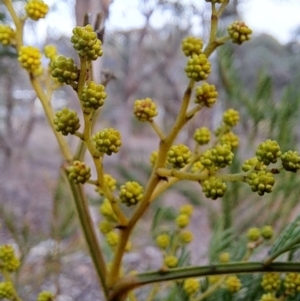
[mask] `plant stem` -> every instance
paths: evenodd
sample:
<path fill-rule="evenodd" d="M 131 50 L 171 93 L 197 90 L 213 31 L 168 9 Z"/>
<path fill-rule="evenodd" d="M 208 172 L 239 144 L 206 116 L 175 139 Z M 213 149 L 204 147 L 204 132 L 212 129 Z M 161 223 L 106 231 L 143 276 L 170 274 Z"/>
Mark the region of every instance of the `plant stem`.
<path fill-rule="evenodd" d="M 225 279 L 226 279 L 226 276 L 222 276 L 224 277 L 221 277 L 221 279 L 212 285 L 210 286 L 209 287 L 204 293 L 199 296 L 199 298 L 196 298 L 195 301 L 201 301 L 208 297 L 210 295 L 214 292 L 223 284 Z"/>
<path fill-rule="evenodd" d="M 145 285 L 165 281 L 171 281 L 195 277 L 200 277 L 214 275 L 247 273 L 270 272 L 299 272 L 300 268 L 300 262 L 291 262 L 287 263 L 283 262 L 277 262 L 266 265 L 262 262 L 244 262 L 242 263 L 231 263 L 216 265 L 189 267 L 175 268 L 168 271 L 161 271 L 145 273 L 132 276 L 132 275 L 124 277 L 118 281 L 111 291 L 110 301 L 116 301 L 121 300 L 117 297 L 122 295 L 127 291 Z"/>
<path fill-rule="evenodd" d="M 11 0 L 3 0 L 3 2 L 5 5 L 11 16 L 16 27 L 16 39 L 17 44 L 16 46 L 18 52 L 23 44 L 23 29 L 24 21 L 19 18 L 16 13 L 13 7 L 12 2 Z"/>
<path fill-rule="evenodd" d="M 148 208 L 152 199 L 152 195 L 154 190 L 161 180 L 159 176 L 156 173 L 156 169 L 159 168 L 164 167 L 167 157 L 167 153 L 173 142 L 184 125 L 186 118 L 186 114 L 194 85 L 194 81 L 190 80 L 184 94 L 177 118 L 172 129 L 169 134 L 165 139 L 160 141 L 160 143 L 157 160 L 150 177 L 145 190 L 144 196 L 142 200 L 130 219 L 127 227 L 121 228 L 120 241 L 117 247 L 114 257 L 111 269 L 108 280 L 108 287 L 112 287 L 117 281 L 119 277 L 119 272 L 123 256 L 127 242 L 133 229 L 137 222 L 142 216 Z"/>
<path fill-rule="evenodd" d="M 161 177 L 174 177 L 181 180 L 197 181 L 201 181 L 207 179 L 209 176 L 209 174 L 207 170 L 201 173 L 194 173 L 181 171 L 175 170 L 174 169 L 170 170 L 166 168 L 160 168 L 156 170 L 157 175 Z"/>
<path fill-rule="evenodd" d="M 36 78 L 31 75 L 30 78 L 31 83 L 37 95 L 37 96 L 40 100 L 44 110 L 49 123 L 55 135 L 59 145 L 62 153 L 66 161 L 70 163 L 73 159 L 73 155 L 71 151 L 69 146 L 64 138 L 61 133 L 58 133 L 55 129 L 53 121 L 54 117 L 54 113 L 50 103 L 47 97 L 42 88 L 40 83 L 37 78 Z"/>
<path fill-rule="evenodd" d="M 153 129 L 156 133 L 160 139 L 160 140 L 164 140 L 165 139 L 165 135 L 162 131 L 161 129 L 155 121 L 152 120 L 148 122 L 150 123 L 150 124 Z"/>
<path fill-rule="evenodd" d="M 74 199 L 76 209 L 82 230 L 93 262 L 96 269 L 97 274 L 104 293 L 106 297 L 106 300 L 108 300 L 108 290 L 106 284 L 106 279 L 107 269 L 103 254 L 99 246 L 99 243 L 94 229 L 92 220 L 89 212 L 88 205 L 86 198 L 81 185 L 76 184 L 68 179 L 67 171 L 63 168 L 62 171 L 64 178 L 69 185 L 73 199 Z"/>

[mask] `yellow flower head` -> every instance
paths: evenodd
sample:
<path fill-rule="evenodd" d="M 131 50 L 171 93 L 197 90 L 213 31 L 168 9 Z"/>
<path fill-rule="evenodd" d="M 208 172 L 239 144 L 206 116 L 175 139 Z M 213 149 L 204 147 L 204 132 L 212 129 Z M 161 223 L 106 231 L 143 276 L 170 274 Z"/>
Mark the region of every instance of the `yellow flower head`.
<path fill-rule="evenodd" d="M 42 56 L 38 48 L 30 46 L 22 46 L 20 49 L 19 53 L 18 60 L 23 68 L 27 70 L 29 72 L 34 74 L 35 75 L 40 75 L 42 72 L 41 58 Z"/>
<path fill-rule="evenodd" d="M 26 5 L 25 8 L 26 13 L 29 18 L 36 21 L 40 19 L 40 18 L 44 18 L 48 12 L 49 8 L 47 4 L 43 3 L 45 2 L 41 0 L 29 0 Z"/>

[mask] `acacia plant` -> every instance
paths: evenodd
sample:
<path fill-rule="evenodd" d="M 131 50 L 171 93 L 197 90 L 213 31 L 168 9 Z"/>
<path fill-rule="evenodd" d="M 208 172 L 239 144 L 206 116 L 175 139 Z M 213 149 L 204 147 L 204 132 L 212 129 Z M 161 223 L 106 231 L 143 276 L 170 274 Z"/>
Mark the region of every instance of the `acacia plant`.
<path fill-rule="evenodd" d="M 211 18 L 209 38 L 206 42 L 199 37 L 188 36 L 182 42 L 182 50 L 188 60 L 184 71 L 189 79 L 172 128 L 162 129 L 154 120 L 159 113 L 156 104 L 148 95 L 134 102 L 133 113 L 139 121 L 148 123 L 157 135 L 157 151 L 153 152 L 150 159 L 152 170 L 146 185 L 133 181 L 127 181 L 117 189 L 116 180 L 105 171 L 103 163 L 107 157 L 117 153 L 124 142 L 118 129 L 112 127 L 101 129 L 93 128 L 107 97 L 106 88 L 108 81 L 98 83 L 93 81 L 92 62 L 103 55 L 102 43 L 90 23 L 82 27 L 75 27 L 70 41 L 77 52 L 80 64 L 76 65 L 73 59 L 58 55 L 54 45 L 46 45 L 42 53 L 38 48 L 23 43 L 23 25 L 29 18 L 36 21 L 46 16 L 49 7 L 41 0 L 30 0 L 25 4 L 23 13 L 17 14 L 11 0 L 3 0 L 15 26 L 0 24 L 0 42 L 16 51 L 21 68 L 27 71 L 31 84 L 43 106 L 45 114 L 59 145 L 64 162 L 62 172 L 71 192 L 81 228 L 95 268 L 103 294 L 103 300 L 114 301 L 137 300 L 134 289 L 153 284 L 146 300 L 259 300 L 263 301 L 296 300 L 300 299 L 300 264 L 295 260 L 300 242 L 300 216 L 294 221 L 274 240 L 272 226 L 266 225 L 261 229 L 252 227 L 246 236 L 234 241 L 230 229 L 216 233 L 212 240 L 209 256 L 210 265 L 190 266 L 185 246 L 193 240 L 193 232 L 187 229 L 194 208 L 188 204 L 181 206 L 171 227 L 163 227 L 159 218 L 155 215 L 152 229 L 156 245 L 162 250 L 163 258 L 160 270 L 139 273 L 125 269 L 122 265 L 124 254 L 132 248 L 131 237 L 133 231 L 151 205 L 164 192 L 178 182 L 184 180 L 198 182 L 203 194 L 210 199 L 215 200 L 225 195 L 228 182 L 242 182 L 261 196 L 272 191 L 275 181 L 276 174 L 283 172 L 296 172 L 300 167 L 300 154 L 293 150 L 282 150 L 277 142 L 269 139 L 259 144 L 253 157 L 244 162 L 241 172 L 234 174 L 226 173 L 226 167 L 232 163 L 239 140 L 233 129 L 239 123 L 239 112 L 233 108 L 226 110 L 220 125 L 213 134 L 208 127 L 196 128 L 194 135 L 194 149 L 175 140 L 183 127 L 203 109 L 213 107 L 218 97 L 218 92 L 213 84 L 208 82 L 212 67 L 208 57 L 219 47 L 226 47 L 226 43 L 242 44 L 251 38 L 251 30 L 243 21 L 236 21 L 229 25 L 225 36 L 218 36 L 218 22 L 230 0 L 205 0 L 211 4 Z M 0 248 L 0 270 L 2 277 L 0 284 L 0 299 L 22 301 L 15 285 L 13 277 L 21 263 L 12 246 L 4 243 Z M 89 207 L 84 185 L 93 185 L 103 198 L 100 208 L 102 218 L 99 228 L 111 250 L 112 258 L 105 258 L 102 244 L 98 241 L 95 228 L 90 217 Z M 77 93 L 82 115 L 83 125 L 75 111 L 66 107 L 55 113 L 51 105 L 51 98 L 53 91 L 63 85 L 68 85 Z M 58 292 L 42 291 L 37 297 L 38 301 L 55 300 Z M 78 137 L 80 146 L 77 151 L 73 151 L 65 138 L 68 134 Z M 267 244 L 270 252 L 258 261 L 253 261 L 253 254 Z M 92 174 L 91 169 L 84 161 L 86 152 L 90 153 L 96 172 Z M 42 65 L 43 55 L 50 60 L 47 68 Z M 161 282 L 166 282 L 168 290 L 161 290 Z"/>

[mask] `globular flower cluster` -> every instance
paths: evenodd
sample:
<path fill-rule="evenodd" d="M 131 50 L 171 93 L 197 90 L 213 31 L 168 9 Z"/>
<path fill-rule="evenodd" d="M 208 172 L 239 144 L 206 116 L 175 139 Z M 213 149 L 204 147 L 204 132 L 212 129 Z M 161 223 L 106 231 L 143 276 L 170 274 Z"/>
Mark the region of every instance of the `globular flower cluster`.
<path fill-rule="evenodd" d="M 263 294 L 259 300 L 260 301 L 277 301 L 279 300 L 275 295 L 274 293 L 265 293 L 267 294 Z"/>
<path fill-rule="evenodd" d="M 225 194 L 227 187 L 226 183 L 221 179 L 217 177 L 213 176 L 212 176 L 207 179 L 201 182 L 202 190 L 206 197 L 215 200 L 220 197 L 223 197 L 224 193 Z"/>
<path fill-rule="evenodd" d="M 42 72 L 41 58 L 42 56 L 38 48 L 30 46 L 21 46 L 18 56 L 18 61 L 20 62 L 21 66 L 29 72 L 35 75 L 40 75 Z"/>
<path fill-rule="evenodd" d="M 274 230 L 272 226 L 268 225 L 266 225 L 262 227 L 261 230 L 261 234 L 263 238 L 267 240 L 272 238 L 274 234 Z"/>
<path fill-rule="evenodd" d="M 169 247 L 171 239 L 170 235 L 166 233 L 162 233 L 164 234 L 161 234 L 157 236 L 155 241 L 156 241 L 157 246 L 161 249 L 165 249 Z"/>
<path fill-rule="evenodd" d="M 223 114 L 223 122 L 227 125 L 231 127 L 236 126 L 238 123 L 240 119 L 240 116 L 238 111 L 231 108 L 231 109 L 226 110 Z"/>
<path fill-rule="evenodd" d="M 80 121 L 78 117 L 76 112 L 65 107 L 61 110 L 59 111 L 55 114 L 55 118 L 53 120 L 54 125 L 57 132 L 61 132 L 63 135 L 74 134 L 80 127 Z"/>
<path fill-rule="evenodd" d="M 114 178 L 109 174 L 104 174 L 103 179 L 104 182 L 103 185 L 109 188 L 110 191 L 114 191 L 116 190 L 116 186 L 117 182 L 115 178 Z M 96 190 L 100 195 L 104 195 L 103 190 L 99 187 L 97 187 Z"/>
<path fill-rule="evenodd" d="M 180 213 L 176 219 L 176 224 L 177 224 L 179 228 L 184 228 L 189 225 L 190 221 L 190 216 L 188 214 Z"/>
<path fill-rule="evenodd" d="M 234 156 L 234 154 L 232 153 L 230 145 L 226 144 L 222 144 L 221 146 L 220 144 L 215 147 L 204 152 L 200 158 L 200 161 L 204 167 L 209 167 L 207 168 L 214 166 L 218 168 L 223 168 L 231 164 Z"/>
<path fill-rule="evenodd" d="M 79 71 L 77 67 L 72 58 L 68 58 L 63 56 L 60 56 L 51 62 L 52 74 L 52 76 L 57 79 L 60 83 L 64 83 L 73 86 L 71 87 L 76 87 L 79 77 Z"/>
<path fill-rule="evenodd" d="M 219 261 L 222 263 L 228 263 L 230 260 L 230 253 L 228 252 L 222 252 L 219 256 Z"/>
<path fill-rule="evenodd" d="M 182 40 L 182 50 L 185 55 L 186 56 L 188 57 L 193 55 L 194 54 L 198 55 L 202 53 L 203 42 L 202 39 L 191 36 Z"/>
<path fill-rule="evenodd" d="M 78 26 L 73 29 L 73 36 L 71 37 L 71 41 L 73 44 L 74 49 L 77 50 L 78 55 L 82 58 L 84 58 L 88 60 L 95 60 L 100 57 L 101 57 L 103 53 L 101 41 L 97 38 L 97 34 L 94 32 L 93 28 L 89 23 L 87 26 L 81 27 Z"/>
<path fill-rule="evenodd" d="M 265 273 L 262 278 L 261 285 L 266 292 L 274 292 L 278 291 L 281 285 L 281 281 L 280 274 L 275 272 L 268 272 L 270 273 Z"/>
<path fill-rule="evenodd" d="M 184 205 L 182 205 L 179 210 L 180 214 L 185 214 L 189 216 L 191 216 L 194 210 L 193 206 L 188 204 Z"/>
<path fill-rule="evenodd" d="M 200 86 L 196 87 L 195 92 L 195 98 L 194 102 L 198 104 L 203 104 L 207 107 L 209 108 L 213 106 L 216 102 L 217 101 L 218 93 L 215 86 L 213 85 L 211 85 L 205 82 Z"/>
<path fill-rule="evenodd" d="M 55 297 L 53 293 L 49 291 L 44 291 L 40 292 L 38 296 L 37 301 L 54 301 Z"/>
<path fill-rule="evenodd" d="M 176 256 L 172 255 L 168 255 L 164 257 L 164 261 L 165 265 L 169 268 L 175 268 L 177 266 L 178 262 L 178 258 Z"/>
<path fill-rule="evenodd" d="M 108 219 L 110 221 L 116 221 L 117 219 L 110 202 L 107 198 L 105 198 L 100 206 L 99 210 L 101 215 L 102 215 Z"/>
<path fill-rule="evenodd" d="M 93 137 L 93 140 L 95 144 L 96 149 L 101 153 L 105 154 L 110 155 L 113 153 L 117 153 L 118 152 L 120 148 L 122 143 L 121 140 L 121 134 L 116 129 L 112 128 L 106 128 L 101 131 L 97 132 Z"/>
<path fill-rule="evenodd" d="M 300 169 L 300 154 L 296 151 L 289 150 L 281 155 L 282 166 L 283 166 L 286 171 L 296 172 L 296 171 Z"/>
<path fill-rule="evenodd" d="M 239 291 L 241 289 L 242 285 L 242 284 L 240 280 L 237 276 L 233 275 L 231 276 L 230 276 L 226 279 L 225 283 L 227 290 L 231 292 L 231 293 L 235 293 Z"/>
<path fill-rule="evenodd" d="M 191 296 L 199 292 L 200 288 L 200 285 L 199 280 L 198 280 L 194 278 L 190 278 L 185 280 L 183 285 L 183 289 L 188 296 Z"/>
<path fill-rule="evenodd" d="M 181 243 L 186 244 L 187 244 L 193 241 L 193 233 L 191 231 L 187 230 L 184 230 L 179 233 L 179 239 Z"/>
<path fill-rule="evenodd" d="M 50 59 L 51 62 L 56 59 L 58 55 L 57 53 L 57 49 L 55 45 L 46 45 L 44 48 L 44 53 L 46 57 Z"/>
<path fill-rule="evenodd" d="M 237 44 L 241 44 L 251 38 L 252 31 L 244 22 L 240 21 L 234 21 L 227 29 L 228 33 L 231 38 L 232 42 Z"/>
<path fill-rule="evenodd" d="M 18 258 L 16 257 L 14 249 L 12 245 L 6 244 L 0 246 L 0 269 L 4 269 L 9 272 L 14 272 L 19 268 L 20 264 L 20 262 Z"/>
<path fill-rule="evenodd" d="M 142 200 L 144 191 L 143 187 L 138 183 L 134 181 L 129 181 L 122 185 L 121 184 L 119 195 L 120 201 L 126 205 L 129 206 L 135 205 Z"/>
<path fill-rule="evenodd" d="M 10 26 L 6 25 L 0 24 L 0 44 L 1 42 L 4 46 L 8 45 L 12 45 L 14 42 L 16 33 L 15 32 Z"/>
<path fill-rule="evenodd" d="M 205 80 L 211 72 L 211 65 L 207 58 L 205 54 L 202 54 L 204 53 L 198 55 L 194 53 L 188 61 L 185 70 L 187 77 L 196 81 L 197 82 L 201 80 Z"/>
<path fill-rule="evenodd" d="M 180 145 L 173 145 L 168 152 L 167 156 L 167 160 L 170 165 L 174 168 L 182 168 L 190 162 L 192 153 L 191 152 L 187 146 L 183 144 L 178 144 Z"/>
<path fill-rule="evenodd" d="M 260 167 L 257 169 L 261 169 L 260 163 L 257 157 L 252 157 L 252 158 L 245 160 L 242 166 L 242 170 L 246 172 L 252 170 L 250 169 L 255 169 L 256 167 Z"/>
<path fill-rule="evenodd" d="M 239 145 L 239 137 L 232 132 L 233 131 L 228 131 L 228 132 L 223 134 L 220 138 L 220 144 L 225 144 L 230 145 L 230 146 L 232 150 L 236 149 Z"/>
<path fill-rule="evenodd" d="M 81 96 L 80 94 L 80 99 L 82 104 L 84 108 L 91 108 L 95 110 L 99 108 L 104 105 L 104 102 L 107 96 L 107 93 L 105 92 L 105 88 L 104 86 L 100 84 L 96 84 L 94 81 L 90 81 L 83 89 Z"/>
<path fill-rule="evenodd" d="M 158 151 L 153 151 L 150 155 L 150 156 L 149 160 L 152 167 L 154 167 L 155 164 L 158 156 Z"/>
<path fill-rule="evenodd" d="M 223 168 L 231 164 L 233 159 L 234 155 L 231 150 L 231 148 L 228 144 L 224 144 L 222 145 L 218 145 L 215 147 L 211 149 L 211 157 L 214 164 L 217 167 Z"/>
<path fill-rule="evenodd" d="M 109 232 L 105 235 L 105 237 L 106 241 L 111 248 L 112 246 L 112 248 L 117 246 L 119 242 L 119 237 L 118 233 L 114 232 L 116 231 L 111 231 Z"/>
<path fill-rule="evenodd" d="M 204 145 L 208 143 L 209 143 L 210 139 L 211 139 L 211 135 L 210 130 L 206 127 L 202 127 L 197 129 L 196 129 L 193 136 L 194 140 L 200 145 Z"/>
<path fill-rule="evenodd" d="M 45 17 L 48 12 L 49 8 L 47 4 L 43 3 L 45 2 L 41 0 L 29 0 L 25 6 L 25 9 L 27 16 L 33 20 L 37 21 L 38 20 Z"/>
<path fill-rule="evenodd" d="M 260 229 L 256 227 L 253 227 L 249 229 L 247 233 L 247 237 L 249 241 L 257 241 L 261 236 L 261 231 Z"/>
<path fill-rule="evenodd" d="M 198 160 L 197 161 L 196 160 L 192 166 L 191 171 L 193 173 L 195 173 L 201 171 L 204 167 L 201 162 L 202 161 Z"/>
<path fill-rule="evenodd" d="M 75 160 L 72 165 L 68 168 L 69 178 L 72 181 L 78 184 L 83 184 L 87 182 L 91 176 L 91 169 L 83 162 L 76 160 Z"/>
<path fill-rule="evenodd" d="M 152 121 L 153 117 L 158 116 L 157 107 L 154 101 L 150 98 L 146 98 L 144 99 L 139 99 L 134 102 L 134 113 L 136 117 L 138 120 L 143 122 L 148 121 Z"/>
<path fill-rule="evenodd" d="M 0 299 L 14 300 L 15 297 L 14 290 L 12 283 L 8 281 L 4 281 L 6 282 L 0 282 Z"/>
<path fill-rule="evenodd" d="M 254 171 L 248 176 L 247 177 L 247 182 L 250 186 L 252 191 L 257 193 L 262 196 L 265 193 L 269 193 L 271 192 L 274 185 L 275 181 L 274 177 L 272 173 L 266 170 L 260 170 L 258 171 Z"/>
<path fill-rule="evenodd" d="M 256 156 L 258 160 L 262 162 L 266 165 L 268 165 L 271 163 L 276 163 L 278 158 L 281 156 L 281 152 L 279 144 L 278 145 L 277 141 L 268 139 L 269 140 L 267 140 L 259 145 L 256 152 Z"/>
<path fill-rule="evenodd" d="M 288 295 L 295 295 L 295 294 L 300 292 L 300 273 L 297 273 L 293 272 L 291 273 L 287 273 L 284 279 L 285 294 Z"/>
<path fill-rule="evenodd" d="M 101 233 L 106 234 L 112 231 L 114 227 L 112 222 L 106 219 L 102 220 L 99 224 L 98 227 Z"/>

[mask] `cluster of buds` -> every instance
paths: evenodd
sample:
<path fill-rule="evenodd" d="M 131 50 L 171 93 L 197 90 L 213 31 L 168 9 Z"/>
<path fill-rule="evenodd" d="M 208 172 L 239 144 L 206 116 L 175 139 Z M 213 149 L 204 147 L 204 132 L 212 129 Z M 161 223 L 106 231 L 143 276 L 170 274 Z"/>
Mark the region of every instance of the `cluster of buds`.
<path fill-rule="evenodd" d="M 196 294 L 200 291 L 200 283 L 198 279 L 194 278 L 188 278 L 190 279 L 186 279 L 183 284 L 183 289 L 185 293 L 189 296 L 192 296 Z"/>
<path fill-rule="evenodd" d="M 193 206 L 188 204 L 180 207 L 179 212 L 177 216 L 175 221 L 177 228 L 173 231 L 165 231 L 156 236 L 155 240 L 156 244 L 160 249 L 164 251 L 165 256 L 164 257 L 164 265 L 169 268 L 173 268 L 177 266 L 178 262 L 178 257 L 176 252 L 179 248 L 184 246 L 187 244 L 191 243 L 193 239 L 193 235 L 191 231 L 186 229 L 186 228 L 190 223 L 191 216 L 193 212 Z"/>
<path fill-rule="evenodd" d="M 281 285 L 281 282 L 280 273 L 272 272 L 268 272 L 270 273 L 265 273 L 262 278 L 261 285 L 266 292 L 275 292 L 279 290 Z"/>
<path fill-rule="evenodd" d="M 0 299 L 15 300 L 15 295 L 14 288 L 11 282 L 7 281 L 3 281 L 5 282 L 0 282 Z"/>
<path fill-rule="evenodd" d="M 83 89 L 81 96 L 80 94 L 80 99 L 83 107 L 86 108 L 91 108 L 95 110 L 99 108 L 104 105 L 104 102 L 107 96 L 104 85 L 98 84 L 94 83 L 96 82 L 90 81 Z"/>
<path fill-rule="evenodd" d="M 274 232 L 273 227 L 269 225 L 266 225 L 261 228 L 253 227 L 248 230 L 247 235 L 248 240 L 252 242 L 256 242 L 257 241 L 261 238 L 268 240 L 272 238 L 274 234 Z"/>
<path fill-rule="evenodd" d="M 103 53 L 101 41 L 97 38 L 97 35 L 95 31 L 94 33 L 93 27 L 89 24 L 83 27 L 75 27 L 73 30 L 73 36 L 71 37 L 71 41 L 73 44 L 74 49 L 77 50 L 78 55 L 82 58 L 84 59 L 91 60 L 95 60 L 102 56 Z"/>
<path fill-rule="evenodd" d="M 58 56 L 57 51 L 57 49 L 55 45 L 46 45 L 44 48 L 44 53 L 46 57 L 50 59 L 50 62 L 54 61 Z"/>
<path fill-rule="evenodd" d="M 178 144 L 180 145 L 173 145 L 168 152 L 167 157 L 168 165 L 169 163 L 172 167 L 177 169 L 182 168 L 190 162 L 192 154 L 188 147 L 187 146 L 183 144 Z"/>
<path fill-rule="evenodd" d="M 14 249 L 12 245 L 7 244 L 5 245 L 1 245 L 0 248 L 0 269 L 3 269 L 9 272 L 14 272 L 19 268 L 20 264 L 20 262 L 15 253 Z"/>
<path fill-rule="evenodd" d="M 242 285 L 241 281 L 237 276 L 233 275 L 232 276 L 228 276 L 225 282 L 226 288 L 229 292 L 234 293 L 238 292 L 241 289 Z"/>
<path fill-rule="evenodd" d="M 126 205 L 129 206 L 135 205 L 141 201 L 143 197 L 144 188 L 138 183 L 134 181 L 129 181 L 122 185 L 121 184 L 119 195 L 120 201 Z"/>
<path fill-rule="evenodd" d="M 205 82 L 200 86 L 196 87 L 195 94 L 195 98 L 194 102 L 197 104 L 202 104 L 207 107 L 209 108 L 213 106 L 216 102 L 217 101 L 218 93 L 215 86 L 207 83 Z"/>
<path fill-rule="evenodd" d="M 37 301 L 54 301 L 55 299 L 55 297 L 53 293 L 49 291 L 43 291 L 41 292 L 40 292 L 38 296 Z"/>
<path fill-rule="evenodd" d="M 285 276 L 284 281 L 285 295 L 289 295 L 294 296 L 295 294 L 300 292 L 300 273 L 293 272 L 291 273 L 287 273 Z"/>
<path fill-rule="evenodd" d="M 148 121 L 152 121 L 153 117 L 157 116 L 158 112 L 157 111 L 157 107 L 155 103 L 151 98 L 146 98 L 139 100 L 139 99 L 135 101 L 134 106 L 134 113 L 136 117 L 138 120 L 143 122 Z"/>
<path fill-rule="evenodd" d="M 9 45 L 13 45 L 15 42 L 15 37 L 16 33 L 15 32 L 10 26 L 6 25 L 0 24 L 0 43 L 4 45 L 5 46 Z"/>
<path fill-rule="evenodd" d="M 227 29 L 228 33 L 231 38 L 232 42 L 237 44 L 241 44 L 246 41 L 250 40 L 252 32 L 252 31 L 244 22 L 240 21 L 234 21 Z"/>
<path fill-rule="evenodd" d="M 211 73 L 211 65 L 207 58 L 205 54 L 202 53 L 198 55 L 193 53 L 191 57 L 188 61 L 185 70 L 187 77 L 197 82 L 203 80 L 207 79 L 209 74 Z"/>
<path fill-rule="evenodd" d="M 56 79 L 61 83 L 66 83 L 64 84 L 70 85 L 74 88 L 78 87 L 77 86 L 78 81 L 79 77 L 79 71 L 77 67 L 72 58 L 67 58 L 63 56 L 60 56 L 51 61 L 50 67 L 52 68 L 52 76 Z"/>
<path fill-rule="evenodd" d="M 74 182 L 78 184 L 83 184 L 87 182 L 91 176 L 91 172 L 90 167 L 86 166 L 86 164 L 77 160 L 73 162 L 73 163 L 68 169 L 69 175 L 69 179 Z"/>
<path fill-rule="evenodd" d="M 57 132 L 61 132 L 63 135 L 74 134 L 80 127 L 80 121 L 78 117 L 76 112 L 65 107 L 61 110 L 56 113 L 55 116 L 56 116 L 53 120 L 54 125 Z"/>
<path fill-rule="evenodd" d="M 202 39 L 196 37 L 190 36 L 182 40 L 182 45 L 181 43 L 183 54 L 184 52 L 185 56 L 190 57 L 194 54 L 199 55 L 202 53 L 203 42 Z"/>
<path fill-rule="evenodd" d="M 46 14 L 47 14 L 49 9 L 48 5 L 43 2 L 45 1 L 39 0 L 29 0 L 25 6 L 25 10 L 28 17 L 35 21 L 36 21 L 42 18 L 45 18 Z"/>
<path fill-rule="evenodd" d="M 22 46 L 20 49 L 18 57 L 18 61 L 19 61 L 22 68 L 26 69 L 26 70 L 34 75 L 39 75 L 41 74 L 43 69 L 42 70 L 41 59 L 42 55 L 39 50 L 38 48 L 30 46 Z"/>
<path fill-rule="evenodd" d="M 92 138 L 94 142 L 96 148 L 100 153 L 110 155 L 113 153 L 117 153 L 118 152 L 120 148 L 122 143 L 121 140 L 121 136 L 120 132 L 113 128 L 106 128 L 101 131 L 97 132 Z"/>

